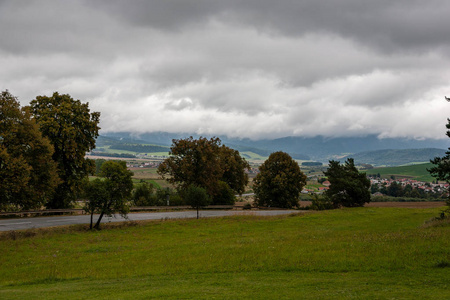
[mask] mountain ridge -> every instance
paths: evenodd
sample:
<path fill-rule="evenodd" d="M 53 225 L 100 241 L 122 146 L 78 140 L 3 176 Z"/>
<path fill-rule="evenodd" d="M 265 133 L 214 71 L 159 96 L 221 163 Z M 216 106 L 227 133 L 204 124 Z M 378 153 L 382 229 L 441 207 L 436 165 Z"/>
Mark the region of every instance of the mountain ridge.
<path fill-rule="evenodd" d="M 448 149 L 448 139 L 436 140 L 428 139 L 420 140 L 401 138 L 387 138 L 381 139 L 374 135 L 369 135 L 364 137 L 342 137 L 332 138 L 323 136 L 309 137 L 286 137 L 275 139 L 269 139 L 253 140 L 246 138 L 242 139 L 236 138 L 229 138 L 225 136 L 218 136 L 222 141 L 222 143 L 234 148 L 239 151 L 248 151 L 242 149 L 252 149 L 258 153 L 267 155 L 276 151 L 282 151 L 295 154 L 305 160 L 314 160 L 326 162 L 330 159 L 347 155 L 370 151 L 393 149 L 421 149 L 425 148 Z M 169 146 L 172 144 L 172 139 L 186 138 L 192 136 L 195 138 L 202 136 L 209 138 L 216 135 L 203 135 L 187 133 L 174 133 L 162 132 L 140 133 L 140 134 L 129 132 L 109 132 L 101 135 L 104 137 L 112 137 L 117 138 L 131 142 L 143 142 L 156 145 Z"/>

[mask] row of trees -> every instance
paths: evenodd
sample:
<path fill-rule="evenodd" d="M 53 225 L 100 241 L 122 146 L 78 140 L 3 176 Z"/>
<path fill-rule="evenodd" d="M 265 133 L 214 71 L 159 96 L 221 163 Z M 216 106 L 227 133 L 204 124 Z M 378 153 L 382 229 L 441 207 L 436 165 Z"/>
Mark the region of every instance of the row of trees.
<path fill-rule="evenodd" d="M 248 162 L 240 156 L 239 152 L 222 145 L 220 139 L 216 138 L 207 139 L 203 138 L 195 139 L 191 138 L 174 140 L 170 152 L 171 157 L 165 160 L 159 167 L 157 172 L 175 186 L 183 199 L 188 199 L 185 204 L 190 204 L 196 207 L 212 204 L 234 204 L 234 194 L 242 194 L 248 182 L 248 176 L 245 171 L 250 168 Z M 253 182 L 253 187 L 255 195 L 255 205 L 262 206 L 287 208 L 298 207 L 300 194 L 306 183 L 306 177 L 295 160 L 289 154 L 280 151 L 271 154 L 265 162 L 260 166 L 259 171 Z M 370 194 L 369 190 L 370 182 L 365 175 L 357 170 L 352 159 L 348 159 L 343 165 L 336 161 L 330 161 L 330 167 L 325 173 L 331 183 L 331 189 L 326 192 L 326 196 L 334 207 L 345 206 L 361 206 L 370 201 Z M 198 195 L 199 189 L 203 189 L 207 197 L 200 197 L 190 200 L 189 193 Z"/>
<path fill-rule="evenodd" d="M 82 190 L 88 175 L 95 172 L 95 165 L 93 161 L 85 158 L 85 154 L 94 148 L 99 129 L 98 125 L 100 113 L 90 111 L 88 105 L 73 99 L 68 95 L 39 96 L 26 107 L 21 108 L 17 99 L 7 91 L 1 93 L 0 144 L 0 181 L 1 208 L 12 207 L 23 209 L 37 208 L 45 205 L 49 208 L 69 208 Z M 186 192 L 194 187 L 204 189 L 208 197 L 205 201 L 214 204 L 230 204 L 234 202 L 234 195 L 243 193 L 248 182 L 247 170 L 251 168 L 248 162 L 240 156 L 239 152 L 223 145 L 219 138 L 203 138 L 195 139 L 191 138 L 174 140 L 169 154 L 172 155 L 158 167 L 158 174 L 174 185 L 181 197 L 188 198 Z M 261 165 L 260 170 L 254 181 L 255 201 L 259 206 L 293 207 L 298 205 L 299 195 L 306 182 L 306 178 L 295 160 L 285 152 L 275 152 Z M 352 159 L 348 159 L 343 165 L 335 161 L 330 161 L 330 167 L 325 173 L 332 186 L 325 194 L 335 206 L 359 206 L 370 201 L 369 184 L 364 174 L 358 172 Z M 113 199 L 115 194 L 120 195 L 112 186 L 113 178 L 131 178 L 122 164 L 110 162 L 99 172 L 104 179 L 95 181 L 87 187 L 88 194 L 97 195 L 90 197 L 89 211 L 106 213 L 113 208 L 123 211 L 117 198 L 103 210 L 99 208 L 98 199 Z M 131 193 L 132 186 L 127 180 L 128 187 L 122 186 L 125 192 L 123 198 Z M 116 192 L 107 197 L 102 189 Z M 115 175 L 108 171 L 114 168 Z"/>
<path fill-rule="evenodd" d="M 96 169 L 93 161 L 85 158 L 86 153 L 94 148 L 99 129 L 98 125 L 100 112 L 90 112 L 88 105 L 76 100 L 65 94 L 61 95 L 56 92 L 51 96 L 38 96 L 25 107 L 20 107 L 18 99 L 6 90 L 1 93 L 0 106 L 0 209 L 35 209 L 45 205 L 49 208 L 65 208 L 70 207 L 82 189 L 83 180 Z"/>

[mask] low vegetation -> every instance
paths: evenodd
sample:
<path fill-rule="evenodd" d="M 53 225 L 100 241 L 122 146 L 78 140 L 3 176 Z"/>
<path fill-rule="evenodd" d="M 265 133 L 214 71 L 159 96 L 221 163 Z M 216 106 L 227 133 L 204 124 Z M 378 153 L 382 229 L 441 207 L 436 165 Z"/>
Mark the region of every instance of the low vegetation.
<path fill-rule="evenodd" d="M 448 279 L 450 275 L 450 224 L 439 221 L 425 222 L 438 214 L 441 209 L 355 208 L 309 213 L 298 216 L 268 217 L 240 216 L 224 218 L 192 220 L 165 220 L 125 225 L 111 224 L 101 231 L 87 231 L 85 226 L 77 226 L 2 234 L 0 240 L 2 273 L 0 271 L 0 299 L 54 299 L 63 297 L 67 299 L 104 299 L 169 298 L 173 299 L 240 298 L 334 299 L 339 298 L 449 299 Z"/>

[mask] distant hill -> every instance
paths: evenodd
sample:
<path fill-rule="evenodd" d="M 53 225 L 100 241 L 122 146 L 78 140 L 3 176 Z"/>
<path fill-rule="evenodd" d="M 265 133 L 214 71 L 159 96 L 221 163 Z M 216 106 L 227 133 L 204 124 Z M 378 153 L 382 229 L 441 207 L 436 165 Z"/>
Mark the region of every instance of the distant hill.
<path fill-rule="evenodd" d="M 136 152 L 152 152 L 153 149 L 157 153 L 158 147 L 159 147 L 159 151 L 168 151 L 167 147 L 171 145 L 173 139 L 178 139 L 185 138 L 192 136 L 199 139 L 200 135 L 192 134 L 177 134 L 163 133 L 147 133 L 138 135 L 130 133 L 110 133 L 100 136 L 97 140 L 97 147 L 112 146 L 108 149 L 126 150 Z M 223 144 L 240 152 L 252 152 L 261 156 L 266 157 L 276 150 L 263 149 L 240 143 L 239 140 L 231 139 L 224 137 L 220 137 Z M 303 160 L 309 160 L 310 156 L 299 153 L 289 153 L 294 159 Z M 147 148 L 148 151 L 136 151 L 139 149 Z M 159 146 L 147 146 L 141 144 L 143 144 L 161 145 Z"/>
<path fill-rule="evenodd" d="M 395 139 L 393 138 L 380 139 L 373 135 L 363 137 L 331 138 L 322 136 L 310 137 L 287 137 L 276 139 L 268 139 L 258 140 L 231 138 L 224 136 L 218 136 L 224 144 L 241 152 L 245 149 L 263 156 L 266 156 L 275 151 L 285 151 L 298 159 L 307 160 L 312 160 L 327 163 L 329 159 L 333 159 L 347 154 L 386 149 L 409 149 L 436 148 L 445 149 L 449 147 L 448 143 L 448 139 L 436 140 Z M 128 143 L 145 143 L 164 146 L 170 146 L 172 143 L 172 139 L 186 138 L 190 136 L 197 138 L 201 136 L 197 134 L 187 133 L 178 133 L 156 132 L 139 134 L 128 132 L 116 132 L 102 134 L 103 137 L 119 139 L 125 140 Z M 208 138 L 213 135 L 202 135 Z"/>
<path fill-rule="evenodd" d="M 403 165 L 420 162 L 429 162 L 432 158 L 436 157 L 440 157 L 444 156 L 446 151 L 442 149 L 432 148 L 424 148 L 422 149 L 391 149 L 371 151 L 362 152 L 346 156 L 342 160 L 352 157 L 355 161 L 355 163 L 364 163 L 373 165 L 378 166 L 382 165 L 387 166 L 396 166 Z"/>
<path fill-rule="evenodd" d="M 432 168 L 434 165 L 430 163 L 424 163 L 426 164 L 421 164 L 405 166 L 389 167 L 374 168 L 374 169 L 363 171 L 369 175 L 375 175 L 380 174 L 380 178 L 389 178 L 393 176 L 398 179 L 398 178 L 407 177 L 417 180 L 427 182 L 431 182 L 435 180 L 435 178 L 431 176 L 427 169 Z"/>

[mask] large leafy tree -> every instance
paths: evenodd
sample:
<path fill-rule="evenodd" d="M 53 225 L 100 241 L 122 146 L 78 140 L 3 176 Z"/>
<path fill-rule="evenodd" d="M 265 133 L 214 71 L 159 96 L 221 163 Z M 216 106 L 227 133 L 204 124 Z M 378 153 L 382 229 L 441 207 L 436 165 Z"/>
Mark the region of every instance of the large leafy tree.
<path fill-rule="evenodd" d="M 301 171 L 297 162 L 287 153 L 279 151 L 271 154 L 267 160 L 260 166 L 258 173 L 254 180 L 255 201 L 258 206 L 267 206 L 289 208 L 298 206 L 299 196 L 301 191 L 306 183 L 306 175 Z"/>
<path fill-rule="evenodd" d="M 430 161 L 432 162 L 435 166 L 429 169 L 428 170 L 432 176 L 438 179 L 438 180 L 442 180 L 447 182 L 450 183 L 450 146 L 444 157 L 437 157 Z M 446 134 L 450 139 L 450 119 L 446 119 L 449 121 L 446 125 L 447 130 Z M 447 203 L 450 207 L 450 197 L 447 202 Z M 445 97 L 447 98 L 445 99 L 450 102 L 450 98 Z"/>
<path fill-rule="evenodd" d="M 339 161 L 330 160 L 328 170 L 324 172 L 331 184 L 325 194 L 332 202 L 335 207 L 345 206 L 346 207 L 353 207 L 362 206 L 366 203 L 370 203 L 370 181 L 366 176 L 366 174 L 358 171 L 354 164 L 354 160 L 350 157 L 342 166 Z"/>
<path fill-rule="evenodd" d="M 18 209 L 32 209 L 39 208 L 48 201 L 59 181 L 56 163 L 52 161 L 53 148 L 48 139 L 43 137 L 34 119 L 26 108 L 21 108 L 17 98 L 7 91 L 3 91 L 0 96 L 0 208 L 9 206 Z"/>
<path fill-rule="evenodd" d="M 90 227 L 92 228 L 92 215 L 96 212 L 100 214 L 94 228 L 99 229 L 101 221 L 104 215 L 110 216 L 116 212 L 118 212 L 125 217 L 129 210 L 129 205 L 128 201 L 131 197 L 133 188 L 133 183 L 132 179 L 133 173 L 127 169 L 125 161 L 108 161 L 102 164 L 100 175 L 101 179 L 97 179 L 88 183 L 85 189 L 85 194 L 88 200 L 85 205 L 84 209 L 91 214 L 91 223 Z"/>
<path fill-rule="evenodd" d="M 88 103 L 82 103 L 78 100 L 74 100 L 70 95 L 55 93 L 51 96 L 39 96 L 30 103 L 31 111 L 38 123 L 42 134 L 49 139 L 54 148 L 53 160 L 58 164 L 58 174 L 62 181 L 57 187 L 54 197 L 47 203 L 47 207 L 52 208 L 62 208 L 69 207 L 75 199 L 77 194 L 81 190 L 82 180 L 95 171 L 95 165 L 92 160 L 85 158 L 85 153 L 95 148 L 95 141 L 98 136 L 100 112 L 90 112 Z"/>
<path fill-rule="evenodd" d="M 182 192 L 192 185 L 203 188 L 207 191 L 208 195 L 214 200 L 224 187 L 219 181 L 223 182 L 236 193 L 242 194 L 248 182 L 248 176 L 244 170 L 250 168 L 248 162 L 240 156 L 238 151 L 229 148 L 221 144 L 220 138 L 213 138 L 209 139 L 201 137 L 198 139 L 190 138 L 174 140 L 169 153 L 171 156 L 162 163 L 158 169 L 158 174 L 176 186 L 179 191 Z"/>

